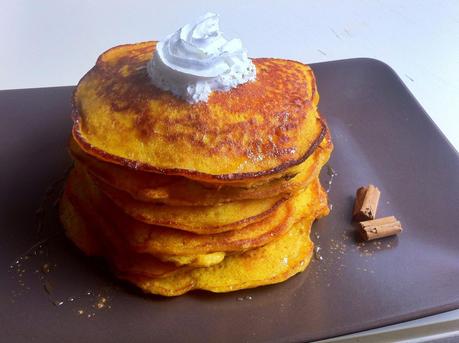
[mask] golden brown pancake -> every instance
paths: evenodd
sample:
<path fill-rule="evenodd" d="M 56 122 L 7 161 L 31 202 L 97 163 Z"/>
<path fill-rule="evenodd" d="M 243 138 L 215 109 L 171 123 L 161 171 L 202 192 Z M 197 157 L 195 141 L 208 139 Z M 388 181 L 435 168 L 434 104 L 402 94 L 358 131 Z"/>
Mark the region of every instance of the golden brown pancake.
<path fill-rule="evenodd" d="M 162 260 L 171 261 L 180 261 L 172 256 L 182 255 L 182 265 L 192 256 L 204 256 L 207 260 L 211 257 L 202 255 L 214 253 L 242 251 L 264 245 L 284 234 L 296 222 L 305 216 L 313 216 L 321 214 L 327 207 L 327 198 L 317 179 L 304 190 L 292 197 L 276 215 L 240 229 L 217 234 L 200 235 L 172 229 L 146 224 L 138 221 L 123 213 L 108 199 L 104 196 L 84 173 L 84 170 L 77 169 L 71 173 L 68 180 L 69 188 L 78 188 L 77 192 L 68 191 L 80 203 L 90 203 L 100 220 L 104 220 L 105 224 L 111 227 L 111 231 L 129 245 L 129 249 L 142 253 L 149 253 L 156 256 Z M 218 255 L 217 260 L 221 261 L 224 256 Z M 85 195 L 83 196 L 74 193 L 80 193 Z"/>
<path fill-rule="evenodd" d="M 105 255 L 113 259 L 121 260 L 117 264 L 132 264 L 131 259 L 137 260 L 142 258 L 132 256 L 139 256 L 126 244 L 126 240 L 121 236 L 113 223 L 106 215 L 106 212 L 102 213 L 101 205 L 103 204 L 103 200 L 107 200 L 94 185 L 90 183 L 90 179 L 84 175 L 84 170 L 74 169 L 70 174 L 67 180 L 66 187 L 60 208 L 61 221 L 64 225 L 67 235 L 85 254 L 98 256 Z M 159 265 L 161 270 L 165 269 L 170 270 L 170 264 L 166 264 L 164 268 L 158 261 L 171 262 L 178 266 L 186 265 L 199 267 L 208 266 L 219 263 L 225 258 L 225 252 L 217 252 L 206 254 L 183 254 L 180 256 L 170 256 L 156 254 L 154 259 L 152 255 L 140 254 L 140 256 L 147 256 L 151 263 L 155 263 Z M 125 262 L 122 261 L 125 254 L 129 255 Z"/>
<path fill-rule="evenodd" d="M 75 230 L 74 224 L 79 232 L 86 231 L 85 236 L 96 235 L 91 240 L 105 243 L 100 245 L 97 254 L 105 257 L 115 270 L 118 276 L 135 284 L 146 292 L 168 296 L 174 296 L 182 294 L 194 289 L 202 289 L 217 292 L 226 292 L 280 282 L 305 269 L 309 262 L 312 255 L 313 245 L 309 238 L 310 227 L 315 217 L 328 214 L 328 210 L 325 206 L 320 213 L 312 213 L 297 223 L 283 236 L 263 246 L 239 254 L 228 256 L 219 264 L 204 268 L 178 267 L 170 263 L 163 262 L 148 254 L 135 253 L 123 247 L 124 241 L 114 234 L 111 227 L 96 219 L 91 212 L 92 207 L 87 204 L 77 205 L 71 194 L 76 191 L 68 186 L 61 202 L 61 211 L 63 218 L 72 218 L 71 222 L 63 219 L 67 232 Z"/>
<path fill-rule="evenodd" d="M 122 243 L 109 233 L 113 228 L 107 226 L 107 222 L 101 222 L 96 213 L 88 214 L 88 209 L 81 210 L 86 206 L 74 198 L 72 202 L 69 199 L 69 192 L 65 193 L 60 203 L 60 213 L 61 221 L 64 225 L 67 235 L 79 249 L 89 256 L 105 256 L 109 262 L 111 260 L 116 260 L 121 269 L 125 268 L 130 268 L 138 263 L 142 263 L 143 268 L 149 267 L 151 270 L 149 275 L 160 276 L 175 271 L 177 266 L 200 267 L 207 267 L 222 262 L 226 255 L 224 252 L 218 252 L 206 254 L 190 255 L 163 255 L 137 254 Z M 119 244 L 111 242 L 107 244 L 106 239 L 116 240 Z M 105 235 L 100 232 L 102 225 L 105 229 Z M 114 244 L 119 247 L 117 251 L 111 247 Z M 76 207 L 80 208 L 80 211 L 75 210 Z"/>
<path fill-rule="evenodd" d="M 253 59 L 257 69 L 257 79 L 225 92 L 214 92 L 206 103 L 200 103 L 191 105 L 167 92 L 154 87 L 149 80 L 145 66 L 152 56 L 156 42 L 146 42 L 115 47 L 102 54 L 95 65 L 80 81 L 74 95 L 74 119 L 73 136 L 84 151 L 100 159 L 138 170 L 152 171 L 170 175 L 180 175 L 197 180 L 217 182 L 228 182 L 241 180 L 277 178 L 303 162 L 311 155 L 323 139 L 326 129 L 316 110 L 318 98 L 314 76 L 310 67 L 295 61 L 276 59 Z"/>
<path fill-rule="evenodd" d="M 110 227 L 111 234 L 129 245 L 129 250 L 152 254 L 164 261 L 174 261 L 177 265 L 192 263 L 196 265 L 196 260 L 212 262 L 201 262 L 200 265 L 208 265 L 221 262 L 225 255 L 220 252 L 234 252 L 246 250 L 266 244 L 284 234 L 296 221 L 305 216 L 319 216 L 327 207 L 327 201 L 326 196 L 317 179 L 304 190 L 288 200 L 286 205 L 278 215 L 248 226 L 242 229 L 219 234 L 207 235 L 198 235 L 181 231 L 149 225 L 139 222 L 124 214 L 102 194 L 85 174 L 83 169 L 78 168 L 69 175 L 66 192 L 80 208 L 88 205 L 96 213 L 91 217 L 93 222 L 104 222 L 104 226 Z M 210 253 L 218 253 L 217 255 L 206 256 Z M 71 232 L 85 232 L 81 230 L 73 230 Z M 182 255 L 180 258 L 172 255 Z M 119 250 L 125 249 L 121 246 Z"/>
<path fill-rule="evenodd" d="M 103 250 L 99 241 L 95 235 L 87 227 L 87 225 L 76 212 L 73 205 L 70 202 L 68 194 L 69 192 L 69 183 L 67 182 L 65 191 L 60 201 L 60 218 L 61 222 L 64 226 L 66 234 L 75 245 L 88 256 L 100 256 Z"/>
<path fill-rule="evenodd" d="M 306 216 L 319 216 L 327 207 L 327 200 L 326 195 L 317 179 L 305 190 L 290 199 L 284 211 L 279 212 L 277 216 L 267 218 L 260 222 L 249 225 L 241 229 L 217 234 L 200 235 L 184 232 L 180 230 L 167 229 L 144 224 L 122 214 L 114 213 L 109 217 L 114 218 L 113 226 L 127 242 L 133 250 L 158 256 L 165 255 L 192 255 L 207 254 L 215 252 L 236 252 L 256 248 L 277 239 L 288 231 L 294 223 Z"/>
<path fill-rule="evenodd" d="M 321 169 L 328 159 L 333 148 L 329 132 L 311 156 L 299 166 L 300 170 L 297 174 L 286 175 L 257 186 L 236 186 L 231 184 L 218 186 L 207 183 L 201 183 L 181 177 L 141 171 L 135 171 L 125 167 L 99 160 L 85 153 L 73 139 L 70 140 L 70 149 L 73 157 L 83 164 L 92 176 L 115 188 L 126 192 L 136 200 L 150 202 L 157 202 L 169 205 L 181 206 L 207 206 L 225 202 L 249 199 L 257 199 L 282 195 L 289 195 L 310 183 L 319 173 Z"/>
<path fill-rule="evenodd" d="M 115 235 L 113 230 L 108 226 L 106 222 L 94 213 L 89 203 L 84 203 L 78 200 L 75 196 L 75 189 L 70 187 L 68 183 L 60 203 L 60 217 L 66 231 L 67 236 L 86 254 L 90 256 L 103 256 L 112 264 L 116 265 L 119 271 L 131 272 L 136 269 L 136 273 L 148 277 L 159 277 L 167 275 L 180 269 L 173 263 L 163 262 L 151 255 L 134 253 L 128 250 L 119 236 Z"/>
<path fill-rule="evenodd" d="M 126 193 L 115 189 L 99 182 L 97 185 L 121 210 L 137 220 L 150 224 L 169 227 L 191 232 L 200 233 L 212 233 L 223 232 L 240 229 L 250 224 L 258 222 L 268 217 L 277 212 L 280 207 L 287 201 L 287 197 L 279 197 L 262 199 L 244 200 L 219 204 L 212 206 L 176 206 L 162 205 L 134 200 Z"/>
<path fill-rule="evenodd" d="M 251 250 L 241 254 L 227 257 L 222 263 L 206 268 L 199 268 L 188 270 L 180 270 L 161 278 L 149 278 L 135 272 L 127 272 L 119 271 L 117 276 L 136 285 L 144 291 L 165 296 L 177 296 L 195 289 L 200 289 L 215 292 L 228 292 L 282 282 L 299 272 L 303 271 L 309 263 L 313 253 L 313 244 L 309 237 L 310 228 L 314 218 L 305 218 L 299 222 L 284 236 L 262 247 Z"/>

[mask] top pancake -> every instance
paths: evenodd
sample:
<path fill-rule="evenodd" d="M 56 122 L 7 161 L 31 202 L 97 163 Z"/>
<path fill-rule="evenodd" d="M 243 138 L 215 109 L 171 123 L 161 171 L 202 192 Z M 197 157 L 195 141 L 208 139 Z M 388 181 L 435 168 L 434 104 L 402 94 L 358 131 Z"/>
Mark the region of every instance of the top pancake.
<path fill-rule="evenodd" d="M 101 159 L 135 169 L 175 175 L 206 181 L 226 181 L 252 179 L 280 173 L 304 161 L 321 142 L 325 134 L 325 127 L 317 113 L 318 94 L 313 73 L 309 67 L 298 62 L 276 59 L 253 59 L 257 69 L 257 79 L 226 92 L 213 92 L 206 103 L 190 104 L 152 85 L 146 72 L 146 63 L 151 59 L 156 43 L 146 42 L 115 47 L 102 54 L 95 65 L 81 80 L 74 94 L 74 121 L 73 135 L 80 146 L 88 153 Z"/>

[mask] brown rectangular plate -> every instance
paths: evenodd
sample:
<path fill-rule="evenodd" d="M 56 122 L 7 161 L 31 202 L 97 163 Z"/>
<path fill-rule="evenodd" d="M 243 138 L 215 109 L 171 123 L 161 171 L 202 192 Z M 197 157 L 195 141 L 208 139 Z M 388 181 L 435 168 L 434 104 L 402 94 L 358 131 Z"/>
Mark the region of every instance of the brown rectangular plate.
<path fill-rule="evenodd" d="M 128 286 L 113 279 L 99 260 L 84 257 L 63 237 L 52 202 L 58 187 L 44 195 L 49 185 L 61 177 L 69 163 L 65 147 L 70 130 L 70 98 L 73 87 L 0 91 L 0 273 L 0 338 L 9 342 L 72 342 L 207 341 L 230 342 L 305 341 L 336 336 L 409 320 L 459 307 L 459 156 L 388 65 L 369 59 L 354 59 L 312 65 L 317 77 L 321 101 L 319 107 L 331 127 L 335 149 L 329 165 L 337 172 L 330 189 L 331 215 L 315 224 L 313 234 L 323 259 L 315 258 L 307 271 L 282 284 L 227 294 L 194 293 L 171 299 L 143 295 Z M 363 244 L 356 241 L 350 219 L 355 189 L 369 183 L 377 185 L 382 193 L 378 216 L 395 215 L 406 230 L 399 236 Z M 52 236 L 42 247 L 34 245 L 40 237 Z M 42 235 L 37 235 L 37 220 L 43 222 Z M 329 177 L 324 171 L 322 181 L 327 184 Z M 44 212 L 38 211 L 42 198 Z"/>

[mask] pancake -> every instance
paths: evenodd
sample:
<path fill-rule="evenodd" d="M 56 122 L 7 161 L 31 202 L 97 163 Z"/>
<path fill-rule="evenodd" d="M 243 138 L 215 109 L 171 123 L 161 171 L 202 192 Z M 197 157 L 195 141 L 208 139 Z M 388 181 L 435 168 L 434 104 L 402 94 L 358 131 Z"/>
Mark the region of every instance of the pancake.
<path fill-rule="evenodd" d="M 61 217 L 68 233 L 77 226 L 79 232 L 86 231 L 85 236 L 98 235 L 92 240 L 99 241 L 104 239 L 111 244 L 100 244 L 98 255 L 103 255 L 112 266 L 119 277 L 132 283 L 148 293 L 158 294 L 166 296 L 176 296 L 194 289 L 201 289 L 216 292 L 226 292 L 280 282 L 305 269 L 309 262 L 313 251 L 313 244 L 309 237 L 309 233 L 314 217 L 306 217 L 297 223 L 281 238 L 259 248 L 253 249 L 240 254 L 229 256 L 222 263 L 206 268 L 197 268 L 177 267 L 173 264 L 162 262 L 147 254 L 141 254 L 133 253 L 126 249 L 119 250 L 121 242 L 110 235 L 110 228 L 90 218 L 90 222 L 99 224 L 98 229 L 94 227 L 89 227 L 83 218 L 89 219 L 92 215 L 87 213 L 82 216 L 77 213 L 87 211 L 90 206 L 82 207 L 74 205 L 75 201 L 71 201 L 72 188 L 67 187 L 61 202 Z M 72 221 L 65 220 L 72 217 Z"/>
<path fill-rule="evenodd" d="M 101 215 L 100 209 L 101 201 L 106 199 L 102 198 L 100 192 L 90 183 L 90 179 L 85 176 L 83 170 L 73 169 L 67 180 L 65 191 L 60 203 L 60 218 L 66 231 L 67 236 L 88 256 L 97 256 L 108 255 L 115 259 L 120 260 L 119 264 L 123 263 L 133 264 L 131 255 L 138 255 L 126 244 L 126 240 L 119 234 L 113 225 L 113 220 L 111 221 L 106 217 Z M 152 259 L 152 254 L 139 254 L 142 256 L 148 256 L 150 263 L 167 262 L 172 262 L 174 265 L 181 266 L 185 265 L 199 267 L 208 266 L 219 263 L 225 258 L 225 252 L 215 252 L 207 254 L 203 253 L 197 254 L 183 254 L 180 256 L 167 256 L 158 254 Z M 123 262 L 121 262 L 126 254 L 130 257 Z M 160 270 L 165 269 L 160 263 Z M 167 264 L 168 271 L 170 264 Z M 135 260 L 142 258 L 136 257 Z"/>
<path fill-rule="evenodd" d="M 220 263 L 224 259 L 226 254 L 222 252 L 194 255 L 168 256 L 167 255 L 155 256 L 148 254 L 137 254 L 133 251 L 131 251 L 112 235 L 110 235 L 106 224 L 89 218 L 94 218 L 95 214 L 88 214 L 88 210 L 81 210 L 85 206 L 74 206 L 78 201 L 74 198 L 71 202 L 67 192 L 60 201 L 60 218 L 66 230 L 66 234 L 73 243 L 84 253 L 88 256 L 104 256 L 109 260 L 116 260 L 121 269 L 131 268 L 135 266 L 140 269 L 150 268 L 149 276 L 153 275 L 157 277 L 177 270 L 176 266 L 199 267 L 206 267 Z M 104 225 L 105 229 L 105 236 L 101 231 L 100 225 Z M 118 251 L 113 254 L 113 245 L 118 246 Z M 80 208 L 80 212 L 76 210 L 75 207 Z M 108 244 L 107 239 L 111 241 Z"/>
<path fill-rule="evenodd" d="M 73 136 L 83 150 L 92 156 L 136 170 L 151 171 L 168 175 L 180 175 L 192 179 L 216 183 L 224 182 L 274 179 L 288 173 L 290 169 L 302 163 L 313 153 L 324 137 L 326 128 L 317 111 L 318 96 L 314 76 L 310 67 L 299 62 L 277 59 L 252 59 L 257 69 L 257 79 L 225 92 L 214 92 L 206 103 L 200 103 L 191 105 L 167 92 L 154 87 L 149 80 L 145 66 L 152 55 L 157 42 L 146 42 L 115 47 L 102 54 L 95 65 L 80 81 L 74 94 L 74 119 Z"/>
<path fill-rule="evenodd" d="M 212 266 L 222 262 L 226 255 L 226 252 L 213 252 L 215 253 L 192 255 L 163 255 L 155 256 L 160 260 L 166 262 L 171 262 L 178 266 L 206 267 Z"/>
<path fill-rule="evenodd" d="M 240 229 L 252 223 L 258 222 L 279 211 L 279 208 L 287 201 L 287 197 L 280 196 L 271 198 L 247 200 L 243 200 L 219 204 L 212 206 L 170 206 L 138 201 L 129 196 L 126 192 L 120 191 L 106 184 L 96 182 L 97 186 L 122 210 L 127 214 L 137 220 L 150 224 L 169 227 L 201 234 L 223 232 Z"/>
<path fill-rule="evenodd" d="M 104 220 L 104 225 L 111 227 L 112 234 L 118 236 L 131 250 L 153 254 L 163 260 L 171 261 L 174 255 L 182 255 L 182 261 L 192 256 L 199 256 L 210 253 L 240 251 L 265 244 L 283 234 L 297 220 L 309 212 L 322 210 L 326 205 L 326 199 L 317 180 L 308 189 L 292 198 L 273 215 L 259 222 L 247 226 L 241 229 L 218 234 L 201 235 L 153 225 L 148 225 L 138 221 L 125 214 L 102 193 L 85 173 L 83 169 L 76 168 L 69 176 L 68 181 L 69 194 L 75 198 L 80 207 L 90 205 L 94 213 L 93 216 L 99 216 L 98 221 Z"/>
<path fill-rule="evenodd" d="M 117 276 L 136 285 L 147 293 L 159 294 L 165 296 L 177 296 L 192 290 L 199 289 L 215 292 L 228 292 L 281 282 L 304 270 L 310 262 L 313 252 L 313 244 L 309 237 L 310 228 L 314 218 L 305 218 L 293 226 L 284 236 L 262 247 L 237 255 L 228 257 L 220 264 L 206 268 L 198 268 L 190 270 L 179 270 L 172 274 L 161 278 L 149 278 L 133 271 L 129 272 L 118 271 Z"/>
<path fill-rule="evenodd" d="M 60 219 L 65 229 L 65 232 L 69 239 L 85 254 L 89 256 L 101 256 L 103 249 L 101 244 L 97 238 L 88 228 L 86 223 L 76 211 L 69 199 L 68 192 L 68 187 L 69 183 L 67 181 L 67 186 L 59 204 L 59 209 Z"/>
<path fill-rule="evenodd" d="M 139 252 L 152 254 L 157 256 L 168 255 L 191 255 L 207 254 L 215 252 L 234 252 L 243 251 L 264 245 L 277 239 L 288 231 L 294 223 L 306 216 L 315 217 L 320 217 L 328 213 L 327 198 L 318 180 L 315 180 L 307 189 L 297 194 L 289 200 L 284 211 L 279 212 L 277 216 L 267 218 L 260 222 L 249 225 L 241 229 L 217 234 L 201 235 L 184 232 L 180 230 L 166 229 L 149 225 L 133 220 L 129 217 L 119 213 L 104 214 L 113 219 L 112 225 L 124 238 L 131 249 Z"/>
<path fill-rule="evenodd" d="M 134 269 L 136 274 L 146 277 L 163 277 L 180 269 L 173 263 L 163 262 L 151 255 L 133 253 L 126 250 L 121 240 L 111 233 L 111 229 L 106 226 L 105 222 L 92 213 L 87 204 L 85 205 L 77 200 L 73 195 L 71 190 L 67 187 L 60 202 L 60 219 L 64 226 L 67 235 L 83 252 L 89 256 L 104 256 L 111 264 L 116 265 L 118 271 L 132 272 Z"/>
<path fill-rule="evenodd" d="M 134 199 L 146 202 L 157 202 L 169 205 L 181 206 L 207 206 L 225 202 L 249 199 L 257 199 L 281 195 L 289 195 L 310 183 L 318 174 L 323 165 L 327 162 L 333 148 L 329 132 L 311 156 L 299 166 L 300 170 L 297 174 L 292 174 L 269 181 L 257 186 L 248 187 L 229 185 L 214 185 L 207 183 L 201 183 L 178 176 L 172 176 L 149 172 L 135 171 L 125 167 L 99 160 L 85 153 L 73 139 L 70 140 L 70 150 L 73 157 L 83 164 L 92 176 L 117 189 L 127 192 Z"/>

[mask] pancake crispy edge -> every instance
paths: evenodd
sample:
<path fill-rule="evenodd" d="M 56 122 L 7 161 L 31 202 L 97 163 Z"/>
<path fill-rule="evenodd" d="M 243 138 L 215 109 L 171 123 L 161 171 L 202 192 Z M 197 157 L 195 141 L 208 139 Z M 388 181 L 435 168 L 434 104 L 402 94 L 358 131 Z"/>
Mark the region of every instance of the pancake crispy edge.
<path fill-rule="evenodd" d="M 97 182 L 95 183 L 111 201 L 122 211 L 137 220 L 149 224 L 168 227 L 196 233 L 213 233 L 237 230 L 256 222 L 260 221 L 276 212 L 288 199 L 285 195 L 272 198 L 261 199 L 243 200 L 219 204 L 212 206 L 171 206 L 137 201 L 124 192 L 116 190 L 108 185 Z"/>
<path fill-rule="evenodd" d="M 69 143 L 71 154 L 78 162 L 83 164 L 91 175 L 102 182 L 125 192 L 138 201 L 153 202 L 176 206 L 207 206 L 219 203 L 240 200 L 265 198 L 284 194 L 289 195 L 309 184 L 328 160 L 333 148 L 329 131 L 319 146 L 307 160 L 297 167 L 300 171 L 296 174 L 292 172 L 279 178 L 257 185 L 214 185 L 206 183 L 202 183 L 179 176 L 172 176 L 140 171 L 134 171 L 118 165 L 101 161 L 85 153 L 72 138 Z"/>

